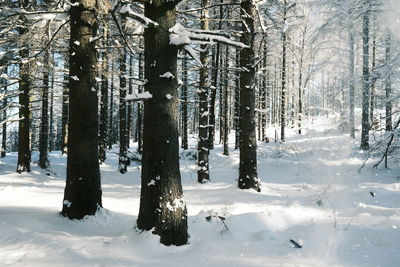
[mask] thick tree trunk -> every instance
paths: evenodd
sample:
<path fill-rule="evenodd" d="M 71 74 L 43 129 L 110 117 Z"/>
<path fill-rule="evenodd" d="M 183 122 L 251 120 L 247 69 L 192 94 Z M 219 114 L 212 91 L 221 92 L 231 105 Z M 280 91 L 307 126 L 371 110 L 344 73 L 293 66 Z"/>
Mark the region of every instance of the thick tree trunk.
<path fill-rule="evenodd" d="M 209 153 L 208 124 L 209 120 L 208 115 L 209 115 L 208 108 L 208 94 L 209 82 L 208 59 L 208 45 L 201 45 L 200 60 L 202 64 L 200 71 L 198 96 L 199 100 L 199 114 L 198 121 L 199 125 L 198 146 L 197 145 L 198 153 L 198 168 L 197 172 L 198 176 L 198 183 L 205 183 L 210 180 L 209 175 L 209 159 L 208 157 Z M 208 13 L 208 9 L 203 9 L 201 17 L 201 30 L 209 30 Z M 208 0 L 202 0 L 202 7 L 208 7 Z"/>
<path fill-rule="evenodd" d="M 98 156 L 98 100 L 96 88 L 96 72 L 97 60 L 95 42 L 91 41 L 92 38 L 96 37 L 98 25 L 97 20 L 97 15 L 95 10 L 96 1 L 75 0 L 70 10 L 70 71 L 69 90 L 70 94 L 69 109 L 69 130 L 67 172 L 66 185 L 64 195 L 62 214 L 71 219 L 81 219 L 87 215 L 94 215 L 102 205 L 101 194 L 102 196 Z"/>
<path fill-rule="evenodd" d="M 69 73 L 65 71 L 63 79 L 64 83 L 63 85 L 62 104 L 62 129 L 61 144 L 61 148 L 62 154 L 63 154 L 67 153 L 68 133 L 68 123 L 69 103 L 68 105 L 69 97 Z M 67 55 L 65 55 L 64 58 L 64 71 L 69 70 L 69 64 Z"/>
<path fill-rule="evenodd" d="M 183 197 L 179 164 L 178 119 L 178 84 L 176 76 L 177 68 L 177 47 L 170 45 L 169 30 L 176 23 L 176 2 L 159 0 L 145 3 L 145 16 L 157 22 L 160 26 L 146 28 L 144 32 L 145 46 L 145 77 L 147 81 L 144 89 L 152 94 L 152 98 L 146 101 L 144 105 L 144 145 L 142 167 L 141 200 L 137 225 L 139 229 L 146 230 L 154 228 L 154 233 L 160 235 L 162 244 L 169 245 L 182 245 L 188 242 L 187 223 L 187 212 Z"/>
<path fill-rule="evenodd" d="M 119 172 L 123 174 L 127 172 L 128 159 L 127 154 L 127 134 L 128 130 L 127 127 L 127 113 L 126 96 L 127 92 L 126 83 L 126 50 L 122 49 L 120 56 L 120 66 L 119 64 L 120 69 L 119 100 L 119 155 Z"/>
<path fill-rule="evenodd" d="M 349 71 L 350 75 L 349 84 L 349 90 L 350 110 L 349 114 L 350 132 L 350 137 L 355 138 L 355 119 L 354 115 L 355 101 L 355 76 L 354 70 L 355 64 L 354 59 L 355 61 L 355 44 L 354 35 L 351 31 L 349 34 L 350 56 L 350 62 L 349 67 L 350 67 Z"/>
<path fill-rule="evenodd" d="M 41 121 L 39 139 L 39 159 L 38 166 L 43 169 L 47 169 L 49 166 L 48 155 L 49 119 L 48 115 L 49 95 L 49 52 L 47 48 L 44 55 L 44 74 L 43 78 L 42 99 L 42 108 Z M 49 22 L 47 22 L 47 27 L 49 27 Z"/>
<path fill-rule="evenodd" d="M 241 42 L 249 46 L 249 48 L 244 48 L 240 54 L 241 69 L 240 80 L 240 157 L 238 186 L 242 189 L 249 189 L 251 188 L 260 191 L 260 181 L 257 172 L 257 145 L 255 123 L 255 71 L 254 67 L 255 63 L 255 54 L 254 50 L 255 40 L 255 29 L 256 7 L 252 0 L 245 0 L 241 2 L 241 15 L 243 20 Z"/>
<path fill-rule="evenodd" d="M 363 63 L 362 94 L 362 128 L 361 143 L 360 148 L 364 150 L 369 149 L 369 132 L 370 128 L 369 113 L 370 89 L 369 91 L 370 84 L 369 77 L 369 6 L 363 15 L 363 31 L 362 35 L 363 43 Z M 364 1 L 364 5 L 366 6 L 370 4 L 368 1 Z"/>
<path fill-rule="evenodd" d="M 391 97 L 392 93 L 391 78 L 391 73 L 392 71 L 390 67 L 390 70 L 386 78 L 385 83 L 385 97 L 386 125 L 385 127 L 386 131 L 392 131 L 392 102 Z M 385 60 L 387 65 L 391 66 L 391 40 L 390 33 L 387 33 L 387 35 L 385 45 Z"/>
<path fill-rule="evenodd" d="M 18 137 L 18 158 L 17 173 L 30 172 L 30 161 L 31 157 L 30 142 L 30 107 L 29 94 L 30 88 L 29 67 L 29 63 L 24 61 L 29 57 L 29 51 L 26 43 L 23 43 L 21 49 L 20 47 L 19 55 L 22 61 L 19 65 L 19 106 Z M 21 28 L 18 33 L 22 36 L 26 33 L 26 29 Z"/>
<path fill-rule="evenodd" d="M 100 123 L 99 146 L 99 162 L 104 163 L 106 159 L 106 155 L 108 135 L 108 111 L 109 113 L 108 106 L 108 78 L 109 70 L 108 72 L 109 62 L 109 55 L 107 49 L 104 48 L 102 54 L 101 82 L 101 88 L 100 111 Z M 104 25 L 103 42 L 103 46 L 106 47 L 108 46 L 108 28 Z"/>

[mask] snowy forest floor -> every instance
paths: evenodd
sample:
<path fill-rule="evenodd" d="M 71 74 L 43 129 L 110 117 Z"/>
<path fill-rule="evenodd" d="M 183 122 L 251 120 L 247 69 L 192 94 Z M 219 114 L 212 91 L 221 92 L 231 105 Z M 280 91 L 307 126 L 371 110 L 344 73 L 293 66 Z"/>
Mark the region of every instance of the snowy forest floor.
<path fill-rule="evenodd" d="M 400 212 L 400 168 L 373 170 L 369 164 L 359 172 L 364 156 L 358 149 L 359 144 L 344 134 L 332 128 L 334 124 L 325 117 L 308 124 L 304 135 L 289 135 L 285 144 L 260 144 L 258 148 L 259 176 L 262 181 L 262 193 L 238 189 L 236 183 L 239 152 L 232 149 L 229 157 L 222 155 L 222 147 L 218 144 L 211 154 L 211 183 L 197 184 L 196 162 L 187 157 L 181 160 L 181 170 L 185 197 L 189 215 L 190 244 L 180 247 L 166 247 L 159 244 L 159 238 L 149 232 L 140 233 L 134 229 L 139 207 L 140 187 L 140 164 L 132 163 L 127 174 L 122 175 L 117 172 L 117 150 L 110 152 L 105 165 L 101 165 L 104 211 L 80 221 L 72 221 L 60 216 L 65 180 L 66 157 L 57 152 L 50 153 L 51 167 L 49 174 L 35 166 L 30 174 L 16 174 L 16 154 L 12 153 L 0 160 L 0 265 L 29 266 L 297 266 L 399 266 L 400 256 L 399 244 Z M 293 248 L 291 239 L 301 244 L 303 248 Z M 227 229 L 217 216 L 224 216 Z M 215 215 L 209 222 L 205 217 Z M 34 153 L 33 160 L 39 156 Z"/>

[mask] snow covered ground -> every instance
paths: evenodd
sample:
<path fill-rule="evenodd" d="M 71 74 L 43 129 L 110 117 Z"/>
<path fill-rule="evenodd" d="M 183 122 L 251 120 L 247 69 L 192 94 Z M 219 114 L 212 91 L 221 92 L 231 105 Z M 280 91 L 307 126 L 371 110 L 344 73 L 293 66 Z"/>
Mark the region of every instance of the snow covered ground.
<path fill-rule="evenodd" d="M 347 136 L 331 128 L 334 124 L 326 118 L 321 118 L 308 125 L 304 135 L 298 137 L 289 130 L 286 144 L 259 144 L 259 176 L 263 182 L 261 194 L 251 190 L 239 190 L 236 185 L 238 158 L 238 151 L 231 150 L 230 157 L 222 156 L 222 146 L 217 146 L 211 155 L 211 182 L 203 185 L 197 183 L 196 162 L 189 159 L 180 160 L 185 197 L 189 215 L 190 244 L 180 247 L 166 247 L 159 244 L 158 237 L 148 232 L 141 233 L 134 229 L 139 207 L 140 181 L 140 166 L 134 162 L 126 175 L 117 173 L 117 153 L 109 153 L 107 163 L 102 166 L 103 202 L 105 209 L 98 214 L 80 221 L 71 221 L 57 214 L 61 210 L 65 177 L 65 158 L 57 152 L 51 153 L 51 172 L 47 174 L 35 166 L 30 174 L 15 174 L 16 154 L 11 154 L 0 161 L 0 265 L 27 266 L 294 266 L 399 266 L 400 258 L 399 242 L 400 214 L 400 168 L 374 170 L 368 165 L 359 172 L 364 157 L 357 149 L 358 143 Z M 294 248 L 291 239 L 300 244 L 303 248 Z M 218 216 L 225 217 L 226 228 Z M 206 217 L 211 215 L 212 219 L 207 222 Z"/>

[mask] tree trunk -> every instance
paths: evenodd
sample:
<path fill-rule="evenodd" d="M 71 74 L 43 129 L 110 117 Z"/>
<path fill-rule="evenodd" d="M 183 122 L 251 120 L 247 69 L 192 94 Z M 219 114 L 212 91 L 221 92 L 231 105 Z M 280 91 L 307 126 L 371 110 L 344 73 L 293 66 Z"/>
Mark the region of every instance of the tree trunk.
<path fill-rule="evenodd" d="M 44 55 L 44 75 L 43 79 L 42 98 L 42 106 L 41 123 L 40 127 L 39 146 L 39 159 L 38 166 L 43 169 L 48 169 L 49 165 L 48 157 L 49 125 L 48 109 L 49 99 L 49 51 L 47 48 Z M 51 22 L 47 22 L 47 29 L 49 26 Z"/>
<path fill-rule="evenodd" d="M 209 149 L 214 149 L 215 134 L 216 124 L 215 108 L 217 91 L 218 81 L 218 72 L 219 72 L 218 68 L 220 64 L 220 43 L 217 43 L 214 57 L 213 64 L 214 69 L 212 75 L 212 86 L 209 88 L 211 89 L 210 96 L 209 119 Z M 221 5 L 219 8 L 219 15 L 218 30 L 221 30 L 222 28 L 223 10 L 223 6 Z M 220 0 L 220 4 L 222 4 L 223 0 Z"/>
<path fill-rule="evenodd" d="M 208 93 L 209 83 L 208 60 L 208 45 L 201 45 L 200 60 L 202 64 L 200 71 L 198 96 L 199 100 L 199 114 L 198 121 L 199 125 L 198 146 L 197 145 L 198 153 L 198 168 L 197 172 L 198 176 L 198 183 L 205 183 L 210 180 L 209 175 L 209 159 L 208 157 L 209 153 L 208 124 L 209 120 L 208 115 Z M 208 13 L 208 9 L 203 9 L 201 17 L 201 30 L 209 30 Z M 202 7 L 208 7 L 208 0 L 202 0 Z"/>
<path fill-rule="evenodd" d="M 110 94 L 110 104 L 109 117 L 108 140 L 109 138 L 108 142 L 109 150 L 111 150 L 114 143 L 114 120 L 113 122 L 114 114 L 114 60 L 112 60 L 111 63 L 111 75 Z"/>
<path fill-rule="evenodd" d="M 226 70 L 222 71 L 221 69 L 219 84 L 219 127 L 220 133 L 219 140 L 219 144 L 222 144 L 223 142 L 224 130 L 224 119 L 223 115 L 224 111 L 223 107 L 224 95 L 224 88 L 223 90 L 224 78 L 225 76 L 223 75 Z M 220 61 L 219 66 L 224 66 L 224 63 L 223 52 L 221 52 Z"/>
<path fill-rule="evenodd" d="M 354 35 L 351 31 L 349 34 L 350 48 L 350 62 L 349 67 L 350 65 L 349 74 L 350 72 L 349 86 L 350 110 L 349 114 L 350 132 L 350 136 L 355 139 L 355 119 L 354 115 L 355 101 L 355 76 L 354 72 L 355 62 L 354 63 L 355 57 L 355 44 Z"/>
<path fill-rule="evenodd" d="M 240 154 L 239 173 L 238 186 L 242 189 L 255 189 L 256 191 L 260 191 L 260 181 L 257 172 L 257 145 L 255 123 L 255 71 L 254 67 L 255 63 L 255 53 L 254 49 L 255 41 L 255 29 L 256 7 L 252 0 L 245 0 L 241 2 L 241 14 L 243 22 L 242 29 L 241 42 L 249 46 L 249 48 L 242 49 L 240 56 L 241 67 L 240 80 Z"/>
<path fill-rule="evenodd" d="M 119 155 L 119 166 L 118 168 L 120 173 L 123 174 L 127 172 L 128 159 L 127 154 L 127 113 L 126 96 L 127 92 L 126 83 L 126 50 L 125 48 L 121 50 L 120 59 L 119 65 L 120 69 L 119 100 Z"/>
<path fill-rule="evenodd" d="M 266 118 L 267 112 L 266 114 L 267 106 L 267 76 L 267 43 L 266 45 L 267 40 L 267 36 L 266 35 L 263 44 L 263 52 L 262 54 L 263 58 L 262 63 L 262 67 L 261 88 L 260 92 L 261 98 L 261 113 L 260 111 L 261 117 L 261 140 L 263 143 L 266 139 Z"/>
<path fill-rule="evenodd" d="M 223 135 L 223 155 L 229 156 L 229 147 L 228 142 L 229 142 L 228 138 L 229 134 L 229 80 L 228 82 L 229 77 L 228 73 L 229 63 L 229 47 L 225 45 L 225 67 L 223 93 L 223 124 L 224 128 Z"/>
<path fill-rule="evenodd" d="M 362 128 L 361 143 L 360 148 L 364 150 L 369 150 L 369 132 L 370 128 L 369 117 L 369 107 L 370 95 L 369 88 L 370 84 L 369 77 L 369 6 L 363 15 L 363 31 L 362 35 L 363 43 L 363 68 L 362 91 Z M 369 1 L 364 1 L 364 6 L 370 5 Z"/>
<path fill-rule="evenodd" d="M 302 91 L 303 85 L 303 66 L 304 54 L 306 34 L 307 29 L 306 27 L 303 31 L 302 35 L 301 48 L 300 54 L 299 71 L 298 90 L 298 134 L 301 135 L 302 133 L 302 121 L 303 105 L 302 100 L 303 94 L 302 96 L 303 90 Z"/>
<path fill-rule="evenodd" d="M 50 122 L 49 129 L 49 150 L 50 152 L 54 150 L 54 140 L 56 133 L 55 129 L 54 128 L 54 86 L 54 67 L 52 70 L 51 77 L 50 96 L 50 103 L 49 122 Z"/>
<path fill-rule="evenodd" d="M 30 89 L 29 66 L 29 62 L 24 62 L 29 57 L 29 51 L 26 43 L 22 43 L 22 47 L 20 47 L 19 56 L 22 61 L 19 65 L 19 106 L 18 137 L 18 160 L 17 173 L 30 172 L 30 161 L 31 157 L 30 144 L 30 112 L 29 93 Z M 25 34 L 27 30 L 23 28 L 19 28 L 19 33 L 21 37 Z"/>
<path fill-rule="evenodd" d="M 66 185 L 64 195 L 62 214 L 71 219 L 81 219 L 87 215 L 94 215 L 102 205 L 101 194 L 102 196 L 98 156 L 98 100 L 96 88 L 96 68 L 97 64 L 96 47 L 95 42 L 90 39 L 97 36 L 97 30 L 98 26 L 95 5 L 96 1 L 79 0 L 75 0 L 70 10 L 70 71 L 69 90 L 70 94 L 69 109 L 69 129 L 68 152 Z"/>
<path fill-rule="evenodd" d="M 154 233 L 160 235 L 162 245 L 182 245 L 188 242 L 187 223 L 187 212 L 183 197 L 179 164 L 178 119 L 178 84 L 176 76 L 177 68 L 177 47 L 170 45 L 169 30 L 176 22 L 176 1 L 159 1 L 145 2 L 145 16 L 157 22 L 160 26 L 145 28 L 144 34 L 145 44 L 145 77 L 147 81 L 144 89 L 152 94 L 152 98 L 146 101 L 144 105 L 144 144 L 142 167 L 141 200 L 137 225 L 139 229 L 146 230 L 154 228 Z"/>
<path fill-rule="evenodd" d="M 286 121 L 285 116 L 286 91 L 286 50 L 287 42 L 286 40 L 287 38 L 285 29 L 283 29 L 282 34 L 282 59 L 281 90 L 281 98 L 280 113 L 281 135 L 281 140 L 285 142 L 285 125 Z M 286 19 L 287 2 L 288 1 L 284 0 L 284 4 L 283 23 L 283 27 L 286 27 L 286 23 L 287 17 Z"/>
<path fill-rule="evenodd" d="M 235 123 L 235 149 L 238 149 L 240 145 L 240 48 L 236 48 L 236 56 L 235 65 L 236 69 L 235 76 L 235 110 L 234 114 L 235 118 L 234 117 Z"/>
<path fill-rule="evenodd" d="M 185 150 L 189 149 L 188 148 L 188 102 L 187 104 L 188 98 L 188 89 L 187 85 L 188 81 L 188 72 L 187 57 L 185 53 L 184 52 L 184 57 L 182 61 L 182 76 L 183 84 L 181 88 L 182 106 L 181 105 L 182 111 L 182 145 L 181 147 Z"/>
<path fill-rule="evenodd" d="M 4 80 L 5 83 L 4 88 L 3 108 L 2 114 L 2 118 L 3 122 L 2 127 L 2 144 L 1 148 L 0 157 L 2 158 L 6 156 L 7 140 L 7 108 L 6 110 L 7 102 L 7 84 L 8 82 L 5 78 Z M 4 72 L 5 73 L 7 74 L 8 73 L 8 69 L 6 65 Z"/>
<path fill-rule="evenodd" d="M 62 105 L 62 129 L 61 146 L 62 154 L 63 154 L 67 153 L 68 133 L 68 120 L 69 106 L 68 102 L 69 98 L 69 73 L 65 71 L 69 69 L 69 64 L 67 55 L 65 55 L 64 58 L 64 70 L 65 72 L 63 78 L 64 84 L 63 84 Z"/>
<path fill-rule="evenodd" d="M 108 78 L 109 70 L 108 72 L 109 62 L 109 55 L 107 49 L 104 48 L 102 53 L 101 84 L 101 88 L 100 111 L 100 118 L 99 151 L 99 160 L 100 164 L 105 162 L 106 158 L 107 142 L 108 136 L 108 111 L 109 113 L 108 106 Z M 106 47 L 108 46 L 108 30 L 107 26 L 104 26 L 103 46 Z"/>
<path fill-rule="evenodd" d="M 369 116 L 370 120 L 370 128 L 374 127 L 374 118 L 375 98 L 375 86 L 376 78 L 374 74 L 377 71 L 375 70 L 376 64 L 376 17 L 373 19 L 374 23 L 373 31 L 374 30 L 373 34 L 372 49 L 372 68 L 371 72 L 373 77 L 371 82 L 370 89 L 370 112 Z"/>
<path fill-rule="evenodd" d="M 143 104 L 140 102 L 138 102 L 137 107 L 138 111 L 137 118 L 137 125 L 138 153 L 141 154 L 143 153 Z M 138 63 L 139 65 L 138 69 L 139 73 L 139 80 L 141 80 L 144 78 L 143 75 L 143 55 L 141 52 L 139 55 L 139 59 Z M 142 86 L 138 86 L 138 93 L 142 93 Z"/>
<path fill-rule="evenodd" d="M 386 64 L 390 66 L 385 82 L 385 97 L 386 125 L 385 127 L 386 131 L 392 131 L 392 102 L 391 98 L 392 92 L 391 94 L 392 89 L 391 82 L 391 71 L 392 73 L 391 64 L 391 38 L 390 33 L 387 33 L 387 35 L 385 45 L 385 58 Z"/>
<path fill-rule="evenodd" d="M 133 112 L 133 102 L 128 102 L 127 113 L 127 142 L 127 148 L 129 148 L 130 144 L 132 130 Z M 133 57 L 134 56 L 130 55 L 129 60 L 129 73 L 128 90 L 128 94 L 132 95 L 131 94 L 133 93 L 133 84 L 132 80 L 133 74 Z M 130 160 L 128 157 L 128 164 L 130 164 Z"/>

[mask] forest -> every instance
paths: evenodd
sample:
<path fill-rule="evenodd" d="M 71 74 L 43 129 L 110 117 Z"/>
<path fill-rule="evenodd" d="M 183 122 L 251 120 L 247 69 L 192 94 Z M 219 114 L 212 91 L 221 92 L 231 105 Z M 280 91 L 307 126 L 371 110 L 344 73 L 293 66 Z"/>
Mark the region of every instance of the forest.
<path fill-rule="evenodd" d="M 398 230 L 400 222 L 400 0 L 20 0 L 1 0 L 0 8 L 0 266 L 27 266 L 397 266 L 400 259 Z"/>

